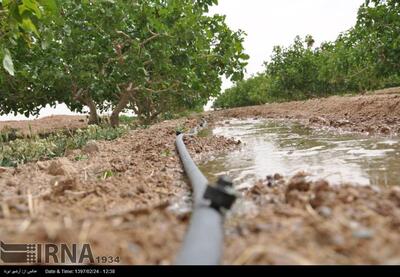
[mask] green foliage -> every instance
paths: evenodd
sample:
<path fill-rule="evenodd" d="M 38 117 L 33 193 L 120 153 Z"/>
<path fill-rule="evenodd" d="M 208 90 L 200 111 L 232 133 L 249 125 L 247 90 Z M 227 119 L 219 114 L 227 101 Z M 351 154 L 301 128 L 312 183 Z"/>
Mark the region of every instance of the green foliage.
<path fill-rule="evenodd" d="M 17 137 L 17 130 L 8 126 L 6 126 L 0 130 L 0 142 L 7 142 L 11 140 L 15 140 Z"/>
<path fill-rule="evenodd" d="M 172 156 L 172 154 L 170 150 L 168 149 L 166 149 L 164 150 L 160 153 L 161 158 L 162 157 L 168 157 Z"/>
<path fill-rule="evenodd" d="M 237 82 L 235 86 L 228 89 L 215 100 L 213 106 L 215 108 L 225 108 L 245 106 L 258 105 L 263 104 L 270 100 L 270 96 L 268 94 L 268 89 L 269 83 L 268 78 L 264 75 L 258 75 L 242 81 Z"/>
<path fill-rule="evenodd" d="M 56 0 L 0 0 L 0 57 L 2 61 L 3 68 L 9 75 L 14 76 L 15 72 L 12 56 L 8 48 L 11 45 L 17 45 L 20 47 L 24 47 L 31 46 L 39 36 L 40 22 L 45 22 L 51 19 L 49 18 L 57 13 L 57 5 Z M 25 44 L 21 44 L 22 40 Z"/>
<path fill-rule="evenodd" d="M 61 24 L 53 20 L 44 23 L 35 46 L 29 49 L 20 47 L 13 48 L 15 76 L 7 76 L 3 82 L 0 94 L 3 100 L 0 104 L 0 113 L 17 112 L 35 115 L 46 104 L 54 105 L 58 102 L 66 103 L 71 109 L 79 111 L 86 105 L 91 109 L 91 123 L 98 123 L 96 109 L 101 111 L 112 109 L 111 125 L 118 125 L 119 113 L 125 109 L 133 110 L 140 121 L 148 124 L 164 114 L 180 112 L 206 104 L 209 98 L 217 95 L 220 89 L 222 75 L 237 81 L 243 77 L 243 71 L 248 56 L 243 53 L 243 31 L 231 31 L 226 24 L 224 16 L 207 14 L 209 7 L 218 2 L 214 0 L 184 0 L 176 1 L 154 0 L 141 0 L 133 1 L 123 0 L 101 1 L 88 0 L 84 1 L 64 0 L 59 2 Z"/>
<path fill-rule="evenodd" d="M 115 174 L 115 172 L 111 170 L 107 170 L 103 172 L 102 172 L 100 176 L 97 177 L 100 179 L 101 179 L 105 180 L 114 176 Z"/>
<path fill-rule="evenodd" d="M 183 125 L 178 125 L 175 129 L 176 132 L 179 133 L 184 133 L 188 131 L 188 129 Z"/>
<path fill-rule="evenodd" d="M 119 118 L 120 123 L 123 125 L 128 125 L 132 126 L 137 120 L 137 118 L 133 116 L 121 115 Z"/>
<path fill-rule="evenodd" d="M 67 135 L 63 132 L 56 133 L 42 139 L 37 137 L 35 137 L 28 139 L 18 139 L 5 143 L 0 143 L 0 166 L 14 166 L 29 162 L 50 159 L 56 157 L 64 156 L 65 152 L 68 150 L 79 149 L 86 145 L 89 140 L 113 140 L 120 137 L 128 131 L 129 127 L 125 125 L 117 128 L 96 126 L 92 125 L 85 129 L 80 129 L 76 131 L 76 133 Z M 85 159 L 85 157 L 83 156 L 77 159 Z"/>
<path fill-rule="evenodd" d="M 400 85 L 400 3 L 395 0 L 366 0 L 359 10 L 356 25 L 346 32 L 339 35 L 336 41 L 323 43 L 318 47 L 314 48 L 314 39 L 309 35 L 304 39 L 296 37 L 293 44 L 288 47 L 276 46 L 269 61 L 265 63 L 265 72 L 261 75 L 238 83 L 232 88 L 226 91 L 215 101 L 215 107 L 225 108 L 258 104 L 275 101 L 303 100 L 315 97 L 324 97 L 334 94 L 339 94 L 352 92 L 357 93 L 387 87 Z"/>
<path fill-rule="evenodd" d="M 203 138 L 212 136 L 213 132 L 212 133 L 212 129 L 208 128 L 204 128 L 200 130 L 199 130 L 197 134 L 197 137 L 201 137 Z"/>
<path fill-rule="evenodd" d="M 56 103 L 57 94 L 49 89 L 49 85 L 54 78 L 54 73 L 51 69 L 49 60 L 44 59 L 42 46 L 52 40 L 48 26 L 59 21 L 57 0 L 2 0 L 0 3 L 0 58 L 2 62 L 0 69 L 0 114 L 19 113 L 27 115 L 32 114 L 37 114 L 41 108 L 48 104 L 53 105 Z M 45 69 L 49 66 L 49 70 Z"/>

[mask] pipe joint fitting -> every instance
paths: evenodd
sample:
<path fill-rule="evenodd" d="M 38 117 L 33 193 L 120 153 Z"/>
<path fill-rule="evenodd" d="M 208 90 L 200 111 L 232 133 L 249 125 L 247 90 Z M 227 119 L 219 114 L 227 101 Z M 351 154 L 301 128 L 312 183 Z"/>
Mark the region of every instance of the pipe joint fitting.
<path fill-rule="evenodd" d="M 227 211 L 230 210 L 235 201 L 237 197 L 235 190 L 233 188 L 233 184 L 231 180 L 226 176 L 220 177 L 215 185 L 208 185 L 206 189 L 203 197 L 205 201 L 207 201 L 208 205 L 213 208 L 219 212 L 223 214 Z"/>

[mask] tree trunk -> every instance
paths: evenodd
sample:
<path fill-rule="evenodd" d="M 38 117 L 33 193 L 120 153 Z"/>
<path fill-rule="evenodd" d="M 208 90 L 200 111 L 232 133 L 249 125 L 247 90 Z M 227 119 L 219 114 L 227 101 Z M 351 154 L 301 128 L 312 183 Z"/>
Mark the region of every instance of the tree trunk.
<path fill-rule="evenodd" d="M 88 106 L 90 111 L 88 124 L 91 125 L 99 124 L 100 123 L 99 118 L 97 112 L 96 104 L 90 96 L 86 95 L 85 91 L 82 89 L 78 89 L 78 87 L 74 84 L 73 83 L 72 89 L 72 93 L 73 99 L 79 102 L 84 105 Z"/>
<path fill-rule="evenodd" d="M 131 91 L 127 91 L 121 95 L 120 99 L 113 111 L 110 117 L 110 123 L 112 127 L 116 127 L 119 126 L 119 114 L 125 109 L 129 102 L 129 99 Z"/>
<path fill-rule="evenodd" d="M 91 125 L 96 125 L 100 123 L 98 113 L 97 115 L 97 110 L 96 105 L 92 99 L 87 99 L 86 104 L 89 108 L 90 112 L 89 113 L 89 119 L 88 124 Z"/>

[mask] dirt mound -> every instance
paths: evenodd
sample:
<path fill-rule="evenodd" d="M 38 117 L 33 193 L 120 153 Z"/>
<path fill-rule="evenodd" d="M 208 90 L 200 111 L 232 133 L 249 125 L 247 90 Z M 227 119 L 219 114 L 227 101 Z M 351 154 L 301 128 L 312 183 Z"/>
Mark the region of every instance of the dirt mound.
<path fill-rule="evenodd" d="M 95 151 L 86 151 L 85 159 L 77 152 L 70 153 L 67 158 L 60 158 L 50 161 L 27 164 L 14 169 L 1 169 L 0 174 L 0 229 L 2 241 L 9 242 L 20 242 L 91 243 L 95 255 L 119 256 L 124 264 L 138 263 L 163 264 L 172 262 L 183 238 L 188 218 L 186 210 L 179 207 L 189 205 L 182 200 L 187 198 L 191 190 L 184 180 L 184 174 L 175 147 L 176 129 L 182 125 L 189 129 L 197 124 L 197 119 L 166 121 L 146 129 L 133 131 L 121 138 L 111 142 L 97 141 Z M 186 140 L 189 150 L 197 159 L 211 152 L 215 153 L 236 147 L 236 142 L 225 138 L 195 137 Z"/>
<path fill-rule="evenodd" d="M 359 264 L 398 264 L 400 260 L 400 250 L 398 246 L 400 242 L 400 196 L 398 187 L 380 190 L 370 187 L 356 187 L 348 185 L 337 187 L 331 186 L 325 181 L 310 182 L 302 172 L 288 180 L 279 179 L 272 187 L 270 178 L 260 181 L 252 188 L 243 192 L 245 198 L 241 201 L 249 201 L 256 204 L 257 211 L 247 215 L 232 215 L 227 222 L 227 238 L 225 263 L 230 264 Z"/>
<path fill-rule="evenodd" d="M 400 133 L 400 94 L 384 94 L 380 95 L 366 95 L 350 97 L 343 97 L 335 96 L 327 98 L 281 103 L 266 104 L 266 105 L 223 110 L 211 114 L 218 118 L 224 117 L 229 118 L 263 117 L 266 118 L 281 118 L 301 120 L 314 127 L 323 127 L 348 131 L 354 131 L 369 134 L 395 135 Z"/>
<path fill-rule="evenodd" d="M 32 120 L 10 121 L 0 121 L 0 132 L 5 132 L 13 134 L 17 136 L 22 136 L 40 134 L 46 135 L 54 132 L 60 130 L 75 130 L 81 128 L 87 127 L 87 120 L 86 116 L 76 116 L 58 115 L 56 116 L 50 116 L 39 119 Z"/>

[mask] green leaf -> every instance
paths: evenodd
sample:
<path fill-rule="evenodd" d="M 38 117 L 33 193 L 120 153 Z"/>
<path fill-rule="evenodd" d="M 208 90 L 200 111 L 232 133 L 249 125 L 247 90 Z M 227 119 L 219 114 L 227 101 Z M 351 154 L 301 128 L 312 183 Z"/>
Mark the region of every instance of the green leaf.
<path fill-rule="evenodd" d="M 39 36 L 39 35 L 38 31 L 36 27 L 32 21 L 29 17 L 24 15 L 22 21 L 22 25 L 25 30 L 27 30 L 32 31 L 35 35 Z"/>
<path fill-rule="evenodd" d="M 39 1 L 41 5 L 41 6 L 45 7 L 46 10 L 50 12 L 50 13 L 54 15 L 58 10 L 58 8 L 56 0 L 41 0 Z"/>
<path fill-rule="evenodd" d="M 5 49 L 4 52 L 3 64 L 3 68 L 11 75 L 14 76 L 14 65 L 12 60 L 11 55 L 8 49 Z"/>
<path fill-rule="evenodd" d="M 20 12 L 21 15 L 23 13 L 25 9 L 30 10 L 36 17 L 40 19 L 42 14 L 39 8 L 37 3 L 31 0 L 23 0 L 23 5 L 21 5 L 19 6 Z"/>

